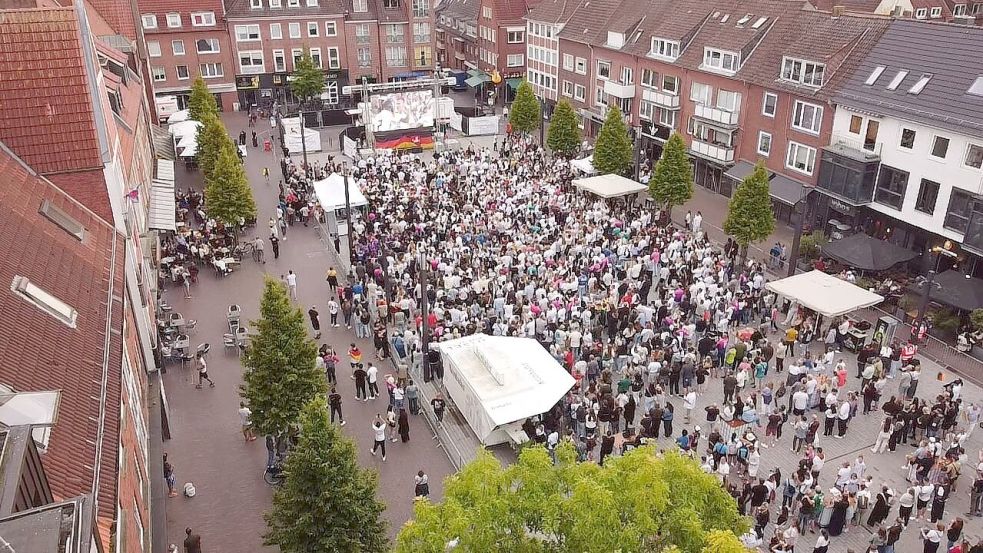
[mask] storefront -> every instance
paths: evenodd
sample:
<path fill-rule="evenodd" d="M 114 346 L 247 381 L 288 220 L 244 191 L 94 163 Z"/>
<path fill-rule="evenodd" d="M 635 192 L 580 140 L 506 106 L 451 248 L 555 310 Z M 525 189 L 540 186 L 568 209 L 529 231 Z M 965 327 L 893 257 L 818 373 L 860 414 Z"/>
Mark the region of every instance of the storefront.
<path fill-rule="evenodd" d="M 242 111 L 247 111 L 251 108 L 256 107 L 264 107 L 272 103 L 272 75 L 268 74 L 262 74 L 260 75 L 236 76 L 236 87 L 238 95 L 239 109 Z"/>
<path fill-rule="evenodd" d="M 342 88 L 349 85 L 348 69 L 325 70 L 325 87 L 320 98 L 324 107 L 339 107 L 350 105 L 347 100 L 342 94 Z M 299 99 L 295 97 L 290 87 L 290 82 L 294 81 L 294 76 L 288 73 L 275 73 L 264 76 L 270 77 L 271 93 L 272 98 L 279 103 L 288 105 L 300 103 Z M 375 78 L 370 78 L 369 82 L 375 82 Z M 261 86 L 263 81 L 261 78 Z"/>
<path fill-rule="evenodd" d="M 641 120 L 641 136 L 640 153 L 642 160 L 648 160 L 653 168 L 655 164 L 661 158 L 664 145 L 671 135 L 672 129 L 666 126 L 651 122 L 646 120 Z"/>
<path fill-rule="evenodd" d="M 727 197 L 731 197 L 733 190 L 733 180 L 724 178 L 723 175 L 728 167 L 706 159 L 691 156 L 691 160 L 693 164 L 693 169 L 694 183 L 699 185 L 711 191 Z"/>
<path fill-rule="evenodd" d="M 810 217 L 809 211 L 811 206 L 807 199 L 813 189 L 801 182 L 779 173 L 768 171 L 769 181 L 769 194 L 771 198 L 772 210 L 777 222 L 782 223 L 789 227 L 794 227 L 797 221 L 796 203 L 807 202 L 804 208 L 806 220 Z M 754 164 L 741 160 L 723 174 L 723 182 L 721 188 L 730 192 L 736 189 L 755 169 Z"/>

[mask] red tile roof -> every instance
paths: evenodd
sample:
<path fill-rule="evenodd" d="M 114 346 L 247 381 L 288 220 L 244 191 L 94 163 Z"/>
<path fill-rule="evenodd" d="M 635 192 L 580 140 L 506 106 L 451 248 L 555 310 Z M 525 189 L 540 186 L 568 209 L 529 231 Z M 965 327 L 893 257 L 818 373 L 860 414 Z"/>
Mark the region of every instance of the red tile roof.
<path fill-rule="evenodd" d="M 62 390 L 58 416 L 42 462 L 56 498 L 66 498 L 96 490 L 101 529 L 113 520 L 115 509 L 121 387 L 124 263 L 123 241 L 112 226 L 44 178 L 38 176 L 0 142 L 0 202 L 4 215 L 0 219 L 0 332 L 0 381 L 18 391 Z M 74 308 L 78 313 L 76 329 L 70 327 L 12 291 L 9 286 L 15 275 L 27 277 L 32 283 Z M 38 212 L 45 199 L 85 227 L 84 239 L 80 241 Z"/>
<path fill-rule="evenodd" d="M 129 2 L 121 0 L 87 0 L 87 2 L 111 27 L 115 33 L 126 37 L 132 40 L 136 40 L 136 28 L 134 18 Z M 92 18 L 92 10 L 87 10 L 88 16 Z"/>
<path fill-rule="evenodd" d="M 0 13 L 0 99 L 0 139 L 38 172 L 43 174 L 90 169 L 102 166 L 89 86 L 83 56 L 78 20 L 72 8 L 55 8 L 5 11 Z"/>

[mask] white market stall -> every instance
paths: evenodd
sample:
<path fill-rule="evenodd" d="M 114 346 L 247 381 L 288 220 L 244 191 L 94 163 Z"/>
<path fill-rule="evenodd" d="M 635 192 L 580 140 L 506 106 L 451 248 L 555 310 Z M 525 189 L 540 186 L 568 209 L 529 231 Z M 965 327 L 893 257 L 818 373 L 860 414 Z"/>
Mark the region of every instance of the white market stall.
<path fill-rule="evenodd" d="M 460 411 L 482 444 L 491 445 L 515 441 L 512 435 L 526 418 L 542 414 L 552 408 L 576 383 L 573 378 L 535 339 L 504 337 L 475 334 L 458 339 L 432 344 L 441 353 L 444 369 L 443 383 L 450 398 Z"/>
<path fill-rule="evenodd" d="M 605 174 L 586 178 L 574 179 L 573 183 L 575 187 L 583 191 L 591 193 L 605 199 L 618 198 L 632 195 L 647 191 L 648 187 L 642 183 L 614 174 Z"/>
<path fill-rule="evenodd" d="M 284 130 L 284 144 L 290 153 L 301 153 L 306 145 L 306 152 L 314 152 L 322 150 L 320 132 L 305 127 L 303 130 L 303 141 L 301 138 L 301 126 L 299 117 L 281 118 Z"/>
<path fill-rule="evenodd" d="M 593 166 L 593 155 L 588 156 L 588 157 L 580 159 L 574 159 L 570 161 L 571 167 L 583 174 L 588 175 L 594 175 L 596 172 Z"/>
<path fill-rule="evenodd" d="M 315 194 L 318 202 L 324 211 L 324 220 L 317 223 L 326 225 L 326 235 L 336 240 L 336 247 L 340 254 L 340 238 L 348 235 L 348 215 L 346 211 L 345 192 L 345 180 L 343 176 L 337 173 L 333 173 L 326 178 L 313 183 Z M 369 203 L 361 190 L 356 179 L 348 179 L 349 204 L 354 209 L 365 206 Z"/>
<path fill-rule="evenodd" d="M 875 305 L 883 301 L 884 297 L 846 281 L 818 270 L 814 270 L 767 283 L 766 288 L 815 312 L 827 317 L 836 317 L 856 310 Z"/>

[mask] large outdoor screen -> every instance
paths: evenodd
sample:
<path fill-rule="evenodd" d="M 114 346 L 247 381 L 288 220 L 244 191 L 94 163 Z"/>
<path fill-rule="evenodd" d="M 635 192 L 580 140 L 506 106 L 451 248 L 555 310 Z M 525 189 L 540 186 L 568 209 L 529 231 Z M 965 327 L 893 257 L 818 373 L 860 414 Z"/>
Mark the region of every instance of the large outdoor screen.
<path fill-rule="evenodd" d="M 427 127 L 432 127 L 434 123 L 435 99 L 431 90 L 417 90 L 417 91 L 382 94 L 371 96 L 371 125 L 373 132 L 380 132 Z"/>

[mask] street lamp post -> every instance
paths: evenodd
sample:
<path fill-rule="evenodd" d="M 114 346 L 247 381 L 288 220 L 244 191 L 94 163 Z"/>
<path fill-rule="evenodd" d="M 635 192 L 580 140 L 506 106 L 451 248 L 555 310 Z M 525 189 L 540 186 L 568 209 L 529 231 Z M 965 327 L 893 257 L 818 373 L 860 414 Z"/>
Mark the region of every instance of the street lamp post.
<path fill-rule="evenodd" d="M 429 361 L 429 307 L 427 294 L 428 288 L 428 272 L 426 255 L 423 249 L 423 244 L 421 241 L 420 251 L 418 256 L 419 268 L 419 276 L 421 293 L 420 297 L 421 313 L 422 317 L 421 326 L 421 363 L 424 382 L 430 382 L 433 378 L 432 372 Z"/>
<path fill-rule="evenodd" d="M 348 165 L 346 160 L 343 165 L 344 192 L 347 223 L 346 222 L 347 229 L 346 233 L 347 235 L 349 270 L 351 271 L 354 263 L 353 240 L 352 230 L 353 224 L 353 216 L 351 211 L 351 207 L 349 187 Z"/>
<path fill-rule="evenodd" d="M 308 166 L 308 162 L 306 144 L 305 130 L 304 113 L 302 107 L 299 111 L 300 131 L 302 146 L 303 160 L 305 175 L 306 176 Z"/>
<path fill-rule="evenodd" d="M 538 98 L 540 104 L 541 118 L 539 129 L 540 130 L 539 137 L 540 145 L 545 147 L 544 137 L 546 117 L 545 100 L 541 97 Z"/>
<path fill-rule="evenodd" d="M 913 329 L 913 334 L 917 335 L 917 328 L 924 320 L 930 300 L 933 287 L 938 285 L 934 280 L 938 270 L 938 266 L 942 256 L 952 257 L 956 257 L 956 253 L 948 249 L 938 246 L 930 248 L 929 252 L 936 254 L 936 259 L 933 268 L 928 271 L 927 276 L 923 284 L 923 291 L 921 300 L 916 318 L 912 325 Z"/>

